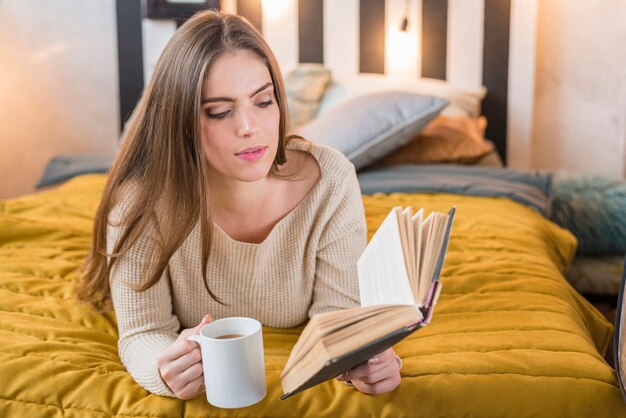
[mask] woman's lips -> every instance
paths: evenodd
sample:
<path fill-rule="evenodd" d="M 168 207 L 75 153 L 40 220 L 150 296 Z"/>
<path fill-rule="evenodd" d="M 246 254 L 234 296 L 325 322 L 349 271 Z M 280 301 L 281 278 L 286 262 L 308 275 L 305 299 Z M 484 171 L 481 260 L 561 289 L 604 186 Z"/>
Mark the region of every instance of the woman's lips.
<path fill-rule="evenodd" d="M 254 147 L 247 148 L 235 154 L 239 158 L 245 161 L 257 161 L 262 158 L 266 151 L 268 146 L 256 146 Z"/>

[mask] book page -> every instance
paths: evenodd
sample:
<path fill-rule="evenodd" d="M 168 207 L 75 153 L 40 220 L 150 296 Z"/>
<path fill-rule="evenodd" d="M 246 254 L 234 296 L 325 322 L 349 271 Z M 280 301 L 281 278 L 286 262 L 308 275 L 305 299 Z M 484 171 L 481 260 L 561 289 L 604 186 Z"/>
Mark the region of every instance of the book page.
<path fill-rule="evenodd" d="M 423 213 L 423 209 L 419 209 L 417 213 L 412 217 L 412 223 L 414 242 L 414 260 L 413 260 L 415 275 L 411 279 L 411 286 L 413 290 L 414 299 L 418 302 L 418 294 L 420 275 L 421 252 L 422 244 L 422 235 Z"/>
<path fill-rule="evenodd" d="M 324 338 L 325 345 L 329 354 L 333 356 L 338 356 L 344 354 L 369 343 L 374 340 L 409 325 L 423 320 L 424 318 L 422 314 L 414 305 L 410 306 L 404 305 L 393 305 L 388 307 L 377 315 L 369 317 L 352 327 L 343 328 L 337 332 L 329 335 Z"/>
<path fill-rule="evenodd" d="M 419 306 L 422 306 L 421 302 L 423 299 L 424 287 L 425 287 L 423 282 L 426 281 L 424 278 L 426 260 L 429 255 L 427 252 L 429 236 L 432 228 L 433 219 L 434 217 L 433 213 L 430 213 L 424 220 L 422 226 L 421 244 L 420 251 L 420 266 L 419 275 L 420 279 L 418 285 L 418 295 L 416 300 Z"/>
<path fill-rule="evenodd" d="M 422 243 L 424 247 L 422 268 L 420 272 L 421 281 L 420 279 L 418 301 L 418 305 L 422 307 L 433 280 L 438 280 L 437 276 L 441 272 L 436 270 L 439 261 L 443 262 L 442 257 L 445 257 L 446 248 L 442 248 L 448 231 L 448 221 L 449 215 L 438 212 L 433 212 L 427 217 L 428 225 L 428 230 L 423 239 L 426 241 Z"/>
<path fill-rule="evenodd" d="M 415 245 L 412 224 L 412 208 L 410 206 L 401 211 L 401 235 L 404 252 L 405 263 L 407 264 L 407 271 L 409 278 L 409 282 L 412 283 L 416 274 L 414 267 L 414 257 Z"/>
<path fill-rule="evenodd" d="M 310 351 L 317 341 L 328 335 L 355 324 L 368 318 L 379 314 L 389 308 L 385 306 L 374 306 L 376 307 L 363 308 L 359 307 L 345 309 L 323 313 L 314 316 L 305 327 L 293 348 L 286 364 L 283 370 L 283 374 L 286 373 L 306 355 Z"/>
<path fill-rule="evenodd" d="M 370 306 L 384 304 L 416 304 L 409 280 L 400 233 L 400 228 L 395 208 L 387 216 L 370 241 L 358 261 L 357 266 L 358 271 L 361 306 Z"/>

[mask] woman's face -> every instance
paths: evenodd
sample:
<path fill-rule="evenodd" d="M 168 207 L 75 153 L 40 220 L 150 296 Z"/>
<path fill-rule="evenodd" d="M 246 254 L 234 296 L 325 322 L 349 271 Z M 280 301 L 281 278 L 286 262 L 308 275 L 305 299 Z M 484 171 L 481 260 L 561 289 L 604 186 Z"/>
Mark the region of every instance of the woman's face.
<path fill-rule="evenodd" d="M 280 113 L 276 100 L 271 76 L 267 66 L 259 56 L 248 50 L 237 50 L 224 54 L 213 63 L 209 70 L 202 87 L 201 114 L 201 133 L 204 153 L 210 167 L 212 178 L 219 181 L 235 180 L 249 182 L 264 178 L 269 173 L 277 151 Z"/>

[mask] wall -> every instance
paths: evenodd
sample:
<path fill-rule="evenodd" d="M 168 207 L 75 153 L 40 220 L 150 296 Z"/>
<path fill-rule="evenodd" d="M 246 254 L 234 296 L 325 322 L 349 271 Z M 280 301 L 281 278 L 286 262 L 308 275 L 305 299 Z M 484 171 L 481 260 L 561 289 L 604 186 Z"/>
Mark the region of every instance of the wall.
<path fill-rule="evenodd" d="M 538 14 L 537 55 L 534 122 L 531 161 L 532 166 L 538 168 L 572 170 L 618 177 L 626 177 L 626 46 L 626 3 L 622 0 L 551 0 L 539 1 Z"/>
<path fill-rule="evenodd" d="M 0 199 L 31 192 L 50 157 L 61 154 L 93 154 L 114 152 L 117 145 L 119 120 L 115 0 L 0 0 Z M 533 64 L 536 69 L 534 102 L 530 106 L 528 141 L 516 139 L 519 149 L 517 165 L 523 168 L 567 169 L 616 176 L 626 176 L 626 49 L 623 45 L 626 34 L 626 2 L 619 0 L 513 0 L 513 26 L 517 16 L 537 14 L 536 64 L 526 60 L 523 69 Z M 147 74 L 174 28 L 171 22 L 144 21 L 144 42 L 152 46 L 143 49 Z M 525 48 L 533 47 L 533 33 L 515 40 Z M 223 7 L 232 12 L 235 8 L 236 0 L 223 0 Z M 527 92 L 533 86 L 521 84 L 508 91 Z M 330 25 L 339 23 L 326 15 L 325 22 Z M 451 20 L 448 31 L 460 30 Z M 449 4 L 461 8 L 459 0 L 452 0 Z M 527 4 L 536 3 L 536 10 Z M 518 116 L 521 111 L 510 109 Z"/>
<path fill-rule="evenodd" d="M 619 177 L 626 176 L 626 48 L 621 47 L 626 35 L 626 2 L 619 0 L 511 0 L 511 35 L 509 56 L 508 115 L 508 162 L 511 167 L 523 169 L 531 168 L 575 171 Z M 481 84 L 482 16 L 485 0 L 448 0 L 447 78 L 451 83 L 468 86 Z M 358 73 L 358 14 L 359 0 L 334 1 L 324 0 L 324 62 L 338 76 Z M 295 29 L 291 26 L 297 19 L 297 0 L 263 0 L 264 33 L 285 68 L 293 66 L 298 54 Z M 144 61 L 153 63 L 173 29 L 164 22 L 152 23 L 144 21 L 144 53 L 152 56 Z M 403 0 L 386 0 L 386 13 L 392 29 L 405 5 Z M 410 15 L 414 24 L 419 24 L 422 0 L 410 0 Z M 402 75 L 391 66 L 393 59 L 392 48 L 388 48 L 385 59 L 388 75 Z M 223 7 L 232 12 L 236 11 L 236 0 L 222 0 Z M 406 70 L 418 77 L 419 71 L 418 59 L 411 59 L 412 67 Z M 264 30 L 268 28 L 288 28 L 292 36 L 285 36 L 280 31 Z"/>
<path fill-rule="evenodd" d="M 511 17 L 508 86 L 508 160 L 511 167 L 525 169 L 530 168 L 573 171 L 617 177 L 626 177 L 626 50 L 623 46 L 626 34 L 626 0 L 511 0 Z M 482 15 L 486 0 L 448 0 L 447 53 L 448 57 L 447 80 L 456 85 L 471 86 L 481 83 Z M 358 14 L 359 0 L 338 1 L 324 0 L 325 63 L 336 74 L 356 74 L 358 48 L 345 46 L 341 51 L 335 44 L 357 45 L 358 27 L 354 27 Z M 283 54 L 281 63 L 288 68 L 295 62 L 298 52 L 292 37 L 274 36 L 273 32 L 266 35 L 271 46 Z M 280 0 L 284 14 L 274 16 L 262 26 L 277 28 L 295 22 L 297 0 Z M 397 71 L 392 68 L 394 48 L 388 47 L 385 59 L 386 74 L 390 76 L 419 76 L 419 61 L 412 56 L 410 68 Z M 395 28 L 405 4 L 402 0 L 385 0 L 388 27 Z M 409 0 L 412 23 L 419 23 L 422 0 Z M 263 0 L 264 9 L 273 1 Z M 337 18 L 345 26 L 338 30 Z"/>
<path fill-rule="evenodd" d="M 113 153 L 116 148 L 119 126 L 115 0 L 56 0 L 52 1 L 30 0 L 0 0 L 0 199 L 32 192 L 50 157 L 61 154 Z"/>

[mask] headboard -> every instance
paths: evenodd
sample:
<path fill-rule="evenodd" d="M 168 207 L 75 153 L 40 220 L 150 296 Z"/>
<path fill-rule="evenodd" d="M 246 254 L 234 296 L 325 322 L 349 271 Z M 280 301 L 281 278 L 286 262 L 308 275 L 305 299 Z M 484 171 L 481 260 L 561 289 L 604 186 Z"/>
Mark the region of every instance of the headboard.
<path fill-rule="evenodd" d="M 509 166 L 524 167 L 528 165 L 534 94 L 534 75 L 536 0 L 228 0 L 190 1 L 186 4 L 163 0 L 117 0 L 120 78 L 120 114 L 122 122 L 131 114 L 144 83 L 142 24 L 154 19 L 173 19 L 179 24 L 195 9 L 211 7 L 244 15 L 262 32 L 275 53 L 282 68 L 287 69 L 301 62 L 323 63 L 334 75 L 343 77 L 360 73 L 380 73 L 392 78 L 432 78 L 444 80 L 454 85 L 473 88 L 484 86 L 488 89 L 481 109 L 488 121 L 486 136 L 494 142 L 501 157 Z M 141 8 L 145 1 L 149 7 Z M 404 22 L 406 31 L 400 30 Z"/>

